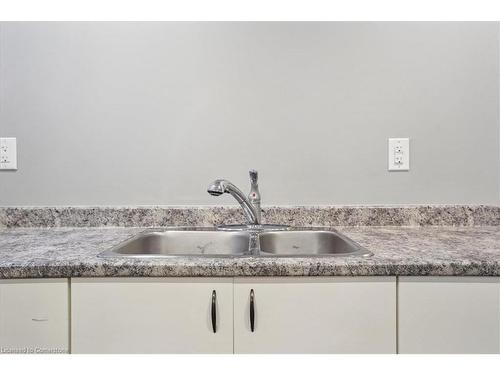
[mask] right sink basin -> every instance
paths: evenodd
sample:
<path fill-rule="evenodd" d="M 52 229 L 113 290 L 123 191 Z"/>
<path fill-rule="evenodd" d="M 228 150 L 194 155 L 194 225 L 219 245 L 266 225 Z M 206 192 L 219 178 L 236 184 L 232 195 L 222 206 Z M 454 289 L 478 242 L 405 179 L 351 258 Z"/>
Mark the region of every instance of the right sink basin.
<path fill-rule="evenodd" d="M 345 256 L 349 255 L 364 256 L 370 256 L 373 254 L 348 238 L 337 232 L 332 230 L 328 230 L 294 229 L 296 230 L 269 232 L 264 232 L 259 234 L 260 250 L 261 255 L 268 256 L 298 257 L 311 256 Z"/>

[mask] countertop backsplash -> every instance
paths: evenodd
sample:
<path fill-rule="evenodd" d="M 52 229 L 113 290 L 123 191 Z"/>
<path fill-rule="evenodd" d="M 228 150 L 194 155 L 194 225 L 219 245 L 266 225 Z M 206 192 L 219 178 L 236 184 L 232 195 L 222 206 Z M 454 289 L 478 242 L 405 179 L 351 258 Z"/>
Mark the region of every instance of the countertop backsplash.
<path fill-rule="evenodd" d="M 245 221 L 241 208 L 237 206 L 139 206 L 135 207 L 89 206 L 57 206 L 52 207 L 0 207 L 0 228 L 34 227 L 39 228 L 66 227 L 154 227 L 177 226 L 207 226 L 242 223 Z M 487 205 L 400 205 L 396 206 L 263 206 L 263 223 L 287 224 L 293 226 L 484 226 L 493 226 L 500 225 L 500 207 Z"/>

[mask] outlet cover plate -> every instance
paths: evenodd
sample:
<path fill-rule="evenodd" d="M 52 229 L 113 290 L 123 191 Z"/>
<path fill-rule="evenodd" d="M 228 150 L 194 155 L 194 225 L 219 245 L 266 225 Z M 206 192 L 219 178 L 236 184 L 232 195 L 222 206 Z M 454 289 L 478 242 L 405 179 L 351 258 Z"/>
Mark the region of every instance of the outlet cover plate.
<path fill-rule="evenodd" d="M 388 138 L 388 171 L 409 171 L 410 167 L 410 159 L 409 138 Z"/>
<path fill-rule="evenodd" d="M 0 170 L 17 170 L 17 142 L 16 138 L 0 138 Z"/>

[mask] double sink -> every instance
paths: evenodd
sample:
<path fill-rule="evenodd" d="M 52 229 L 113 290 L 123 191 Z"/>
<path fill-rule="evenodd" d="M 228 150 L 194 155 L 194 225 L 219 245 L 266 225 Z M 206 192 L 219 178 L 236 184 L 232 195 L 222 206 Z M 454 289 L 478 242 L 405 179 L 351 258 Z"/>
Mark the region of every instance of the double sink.
<path fill-rule="evenodd" d="M 186 256 L 211 257 L 266 256 L 277 257 L 361 256 L 369 256 L 373 254 L 345 236 L 331 228 L 309 228 L 287 227 L 267 229 L 263 225 L 258 228 L 244 227 L 236 229 L 209 227 L 175 227 L 143 232 L 101 254 L 105 257 L 127 257 L 140 258 Z"/>
<path fill-rule="evenodd" d="M 258 172 L 252 169 L 249 173 L 251 185 L 250 193 L 247 198 L 241 190 L 228 180 L 218 179 L 210 184 L 206 192 L 213 196 L 219 196 L 227 193 L 234 197 L 241 207 L 248 224 L 241 225 L 227 225 L 216 227 L 172 227 L 161 230 L 154 230 L 143 232 L 99 255 L 105 257 L 130 257 L 137 258 L 194 256 L 199 257 L 230 257 L 253 256 L 282 257 L 358 256 L 369 256 L 373 254 L 332 228 L 311 228 L 289 227 L 285 225 L 261 224 L 261 197 L 258 186 Z"/>

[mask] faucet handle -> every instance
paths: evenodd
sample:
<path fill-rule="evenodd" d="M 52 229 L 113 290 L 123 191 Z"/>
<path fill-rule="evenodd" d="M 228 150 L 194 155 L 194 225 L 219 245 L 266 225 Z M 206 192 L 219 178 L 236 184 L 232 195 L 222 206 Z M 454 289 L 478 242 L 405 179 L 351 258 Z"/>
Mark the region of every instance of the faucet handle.
<path fill-rule="evenodd" d="M 258 180 L 258 171 L 256 170 L 251 170 L 249 171 L 250 179 L 252 184 L 257 184 Z"/>

